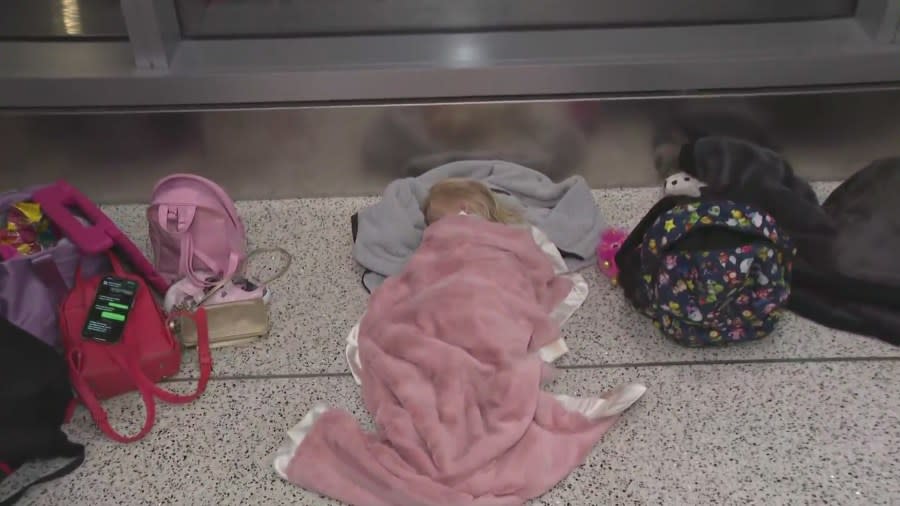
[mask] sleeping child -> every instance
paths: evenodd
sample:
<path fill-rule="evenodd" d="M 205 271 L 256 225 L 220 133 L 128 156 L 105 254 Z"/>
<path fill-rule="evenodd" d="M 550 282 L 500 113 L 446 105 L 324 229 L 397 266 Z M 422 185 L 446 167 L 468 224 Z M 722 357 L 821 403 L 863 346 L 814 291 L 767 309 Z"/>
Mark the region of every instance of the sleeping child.
<path fill-rule="evenodd" d="M 527 224 L 521 214 L 477 180 L 447 179 L 433 185 L 421 207 L 427 225 L 422 242 L 403 269 L 373 292 L 364 315 L 348 336 L 346 353 L 352 374 L 362 388 L 363 403 L 375 422 L 375 432 L 365 431 L 348 411 L 318 405 L 288 432 L 289 440 L 277 453 L 273 464 L 278 475 L 300 486 L 354 505 L 424 504 L 450 506 L 520 504 L 549 490 L 581 463 L 614 421 L 646 391 L 644 385 L 626 384 L 590 398 L 548 393 L 542 388 L 553 375 L 549 363 L 568 351 L 558 328 L 584 302 L 588 286 L 579 274 L 569 274 L 559 251 L 540 230 Z"/>
<path fill-rule="evenodd" d="M 445 216 L 457 214 L 477 215 L 489 221 L 507 224 L 521 224 L 523 220 L 520 213 L 507 205 L 501 204 L 490 189 L 485 185 L 475 180 L 462 178 L 449 178 L 435 184 L 431 188 L 422 209 L 425 217 L 426 225 L 431 225 Z"/>

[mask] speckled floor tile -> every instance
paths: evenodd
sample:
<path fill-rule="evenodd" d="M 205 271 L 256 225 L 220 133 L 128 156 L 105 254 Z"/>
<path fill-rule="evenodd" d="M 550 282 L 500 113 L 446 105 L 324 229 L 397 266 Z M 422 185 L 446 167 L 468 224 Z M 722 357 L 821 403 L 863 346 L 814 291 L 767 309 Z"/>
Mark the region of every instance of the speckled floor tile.
<path fill-rule="evenodd" d="M 247 346 L 214 350 L 215 373 L 220 376 L 310 373 L 348 371 L 342 353 L 345 335 L 364 311 L 367 295 L 360 283 L 362 271 L 351 257 L 350 215 L 375 201 L 374 197 L 238 202 L 239 211 L 245 219 L 252 247 L 283 247 L 293 254 L 294 261 L 286 276 L 273 283 L 274 298 L 271 308 L 273 327 L 268 339 Z M 790 315 L 773 338 L 756 343 L 719 349 L 685 349 L 662 338 L 646 318 L 639 316 L 628 304 L 620 293 L 592 268 L 583 271 L 592 289 L 587 301 L 563 330 L 571 352 L 560 360 L 561 365 L 620 364 L 644 362 L 854 356 L 900 355 L 900 350 L 877 341 L 827 329 Z M 595 194 L 608 223 L 626 227 L 633 227 L 659 197 L 659 188 L 597 190 Z M 110 206 L 106 210 L 139 245 L 146 245 L 147 229 L 143 206 Z M 193 363 L 187 360 L 182 375 L 196 375 Z M 834 185 L 818 184 L 818 188 L 824 196 Z"/>
<path fill-rule="evenodd" d="M 707 365 L 589 370 L 567 377 L 566 382 L 584 395 L 595 385 L 627 380 L 643 382 L 650 388 L 642 401 L 631 409 L 582 466 L 556 488 L 533 504 L 700 505 L 814 505 L 831 504 L 900 505 L 900 463 L 895 454 L 900 438 L 900 363 L 821 363 L 762 365 Z"/>
<path fill-rule="evenodd" d="M 593 504 L 640 505 L 769 505 L 836 504 L 895 505 L 900 503 L 900 465 L 895 452 L 900 442 L 900 362 L 840 362 L 836 363 L 710 365 L 598 369 L 567 371 L 550 389 L 580 395 L 595 393 L 625 381 L 642 381 L 650 390 L 602 440 L 585 464 L 533 505 Z M 369 419 L 360 407 L 358 389 L 348 376 L 322 378 L 215 381 L 201 400 L 188 406 L 160 406 L 155 430 L 145 440 L 128 446 L 105 441 L 82 410 L 67 428 L 74 439 L 88 442 L 88 461 L 73 474 L 29 493 L 22 506 L 61 504 L 101 506 L 118 504 L 191 505 L 306 505 L 335 503 L 281 481 L 269 468 L 265 458 L 280 444 L 283 432 L 317 402 L 348 408 L 361 420 Z M 140 417 L 135 396 L 126 396 L 106 402 L 112 422 L 126 430 L 137 427 L 123 422 Z"/>

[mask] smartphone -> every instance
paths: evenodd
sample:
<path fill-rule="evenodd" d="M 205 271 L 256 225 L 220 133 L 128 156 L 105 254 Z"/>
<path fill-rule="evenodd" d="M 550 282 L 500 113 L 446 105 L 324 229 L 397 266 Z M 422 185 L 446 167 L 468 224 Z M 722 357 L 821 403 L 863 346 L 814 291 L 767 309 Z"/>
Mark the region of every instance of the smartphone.
<path fill-rule="evenodd" d="M 101 281 L 82 333 L 83 337 L 106 343 L 117 343 L 121 338 L 138 289 L 138 283 L 134 281 L 107 275 Z"/>

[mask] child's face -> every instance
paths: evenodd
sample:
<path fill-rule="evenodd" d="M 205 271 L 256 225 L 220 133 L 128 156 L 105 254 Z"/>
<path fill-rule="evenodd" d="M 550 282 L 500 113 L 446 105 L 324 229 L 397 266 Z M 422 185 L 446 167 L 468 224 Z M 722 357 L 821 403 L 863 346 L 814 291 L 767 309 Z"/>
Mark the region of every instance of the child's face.
<path fill-rule="evenodd" d="M 486 206 L 470 199 L 460 198 L 444 198 L 433 200 L 430 204 L 425 213 L 426 223 L 429 225 L 434 223 L 444 217 L 455 215 L 462 213 L 481 216 L 482 218 L 489 219 L 485 214 Z"/>

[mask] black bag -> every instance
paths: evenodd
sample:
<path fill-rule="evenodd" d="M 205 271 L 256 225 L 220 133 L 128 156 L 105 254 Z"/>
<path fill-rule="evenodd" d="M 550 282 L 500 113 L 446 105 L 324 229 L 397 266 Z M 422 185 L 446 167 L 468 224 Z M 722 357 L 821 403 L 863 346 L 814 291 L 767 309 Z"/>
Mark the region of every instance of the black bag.
<path fill-rule="evenodd" d="M 63 476 L 73 471 L 84 461 L 84 446 L 71 442 L 61 428 L 69 404 L 73 397 L 68 378 L 68 368 L 62 356 L 49 346 L 5 319 L 0 318 L 0 481 L 28 461 L 61 457 L 69 457 L 74 459 L 60 469 L 38 479 L 8 497 L 0 497 L 0 506 L 13 505 L 31 486 Z"/>
<path fill-rule="evenodd" d="M 678 163 L 684 171 L 707 184 L 701 191 L 704 198 L 729 200 L 753 205 L 771 214 L 797 245 L 798 251 L 793 268 L 792 292 L 787 308 L 801 316 L 833 328 L 875 337 L 900 347 L 900 273 L 893 255 L 900 244 L 897 192 L 900 188 L 900 158 L 876 161 L 840 185 L 821 207 L 809 184 L 795 176 L 788 162 L 773 151 L 736 139 L 708 137 L 682 147 Z"/>

